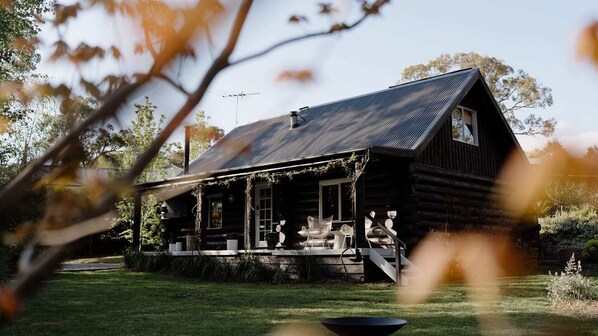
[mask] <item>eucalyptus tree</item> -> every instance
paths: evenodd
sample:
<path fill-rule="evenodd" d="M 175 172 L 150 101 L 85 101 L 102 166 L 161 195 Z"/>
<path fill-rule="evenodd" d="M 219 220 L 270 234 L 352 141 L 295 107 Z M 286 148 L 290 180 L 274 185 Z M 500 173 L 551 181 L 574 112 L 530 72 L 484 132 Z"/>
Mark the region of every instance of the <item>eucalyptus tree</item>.
<path fill-rule="evenodd" d="M 553 105 L 553 98 L 549 87 L 541 85 L 538 81 L 523 70 L 516 70 L 499 59 L 493 57 L 481 55 L 473 52 L 467 53 L 442 54 L 429 62 L 410 66 L 403 70 L 401 80 L 406 81 L 419 79 L 465 68 L 479 68 L 490 90 L 515 134 L 526 135 L 537 135 L 550 136 L 554 133 L 556 126 L 556 120 L 552 118 L 545 119 L 533 113 L 522 116 L 522 112 L 529 109 L 545 108 Z"/>

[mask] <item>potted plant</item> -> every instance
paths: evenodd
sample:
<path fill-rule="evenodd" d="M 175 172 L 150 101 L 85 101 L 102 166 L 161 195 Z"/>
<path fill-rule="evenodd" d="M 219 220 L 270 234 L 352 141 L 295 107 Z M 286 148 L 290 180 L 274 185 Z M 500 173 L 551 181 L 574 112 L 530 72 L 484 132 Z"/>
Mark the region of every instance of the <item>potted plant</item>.
<path fill-rule="evenodd" d="M 279 242 L 279 234 L 275 232 L 269 232 L 265 234 L 265 238 L 268 248 L 268 249 L 273 250 L 278 242 Z"/>
<path fill-rule="evenodd" d="M 236 234 L 234 233 L 230 233 L 226 235 L 227 249 L 228 250 L 237 251 L 238 249 L 238 239 Z"/>

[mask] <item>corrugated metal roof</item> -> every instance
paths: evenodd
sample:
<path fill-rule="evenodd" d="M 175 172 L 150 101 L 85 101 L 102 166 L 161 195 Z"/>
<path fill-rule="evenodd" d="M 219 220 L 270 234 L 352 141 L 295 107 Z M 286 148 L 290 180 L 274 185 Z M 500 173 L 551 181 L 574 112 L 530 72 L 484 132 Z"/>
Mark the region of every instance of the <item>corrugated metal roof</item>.
<path fill-rule="evenodd" d="M 402 84 L 381 91 L 309 108 L 300 112 L 300 126 L 291 130 L 289 126 L 289 114 L 255 122 L 235 128 L 190 165 L 190 173 L 197 173 L 266 165 L 304 158 L 309 158 L 370 148 L 381 147 L 412 151 L 428 136 L 434 125 L 441 120 L 471 86 L 473 82 L 482 77 L 477 69 L 467 69 L 439 76 Z"/>

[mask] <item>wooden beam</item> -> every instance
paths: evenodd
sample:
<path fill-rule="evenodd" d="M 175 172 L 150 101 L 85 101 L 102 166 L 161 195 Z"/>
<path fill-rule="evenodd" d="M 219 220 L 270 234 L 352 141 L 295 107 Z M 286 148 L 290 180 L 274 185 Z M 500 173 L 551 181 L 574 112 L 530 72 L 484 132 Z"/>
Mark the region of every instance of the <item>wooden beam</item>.
<path fill-rule="evenodd" d="M 365 226 L 365 187 L 364 176 L 359 177 L 355 183 L 355 200 L 354 204 L 355 210 L 355 223 L 356 249 L 366 247 Z"/>
<path fill-rule="evenodd" d="M 134 196 L 134 203 L 133 226 L 132 228 L 133 232 L 133 240 L 132 244 L 134 249 L 141 250 L 141 241 L 140 237 L 141 223 L 141 212 L 142 204 L 141 193 L 136 192 Z"/>

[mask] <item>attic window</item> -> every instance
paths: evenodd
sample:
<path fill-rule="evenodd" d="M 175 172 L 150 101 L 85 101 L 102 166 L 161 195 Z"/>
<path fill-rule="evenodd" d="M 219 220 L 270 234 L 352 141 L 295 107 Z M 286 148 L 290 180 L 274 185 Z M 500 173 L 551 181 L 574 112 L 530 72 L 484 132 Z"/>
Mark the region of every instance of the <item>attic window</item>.
<path fill-rule="evenodd" d="M 452 113 L 451 121 L 452 127 L 452 136 L 454 140 L 474 145 L 478 145 L 478 138 L 477 123 L 476 112 L 470 109 L 460 106 L 458 106 Z"/>

